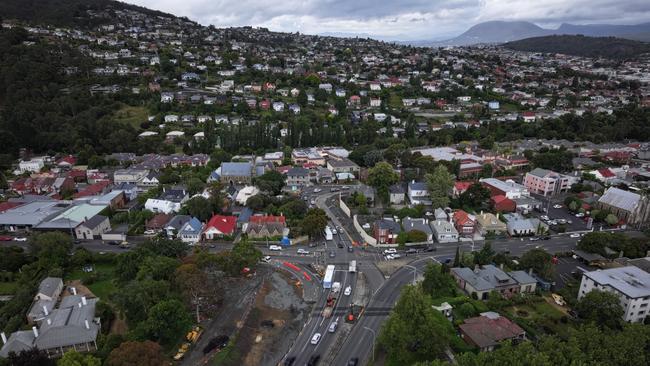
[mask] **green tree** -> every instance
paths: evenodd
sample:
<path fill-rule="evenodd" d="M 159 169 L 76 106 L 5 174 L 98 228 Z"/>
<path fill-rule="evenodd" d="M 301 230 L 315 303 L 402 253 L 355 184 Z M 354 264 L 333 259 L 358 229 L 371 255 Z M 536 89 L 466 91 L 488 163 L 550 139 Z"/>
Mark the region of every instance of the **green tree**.
<path fill-rule="evenodd" d="M 608 214 L 605 218 L 604 220 L 608 225 L 613 226 L 619 222 L 619 220 L 617 216 L 613 214 Z"/>
<path fill-rule="evenodd" d="M 55 366 L 56 362 L 52 359 L 49 358 L 47 354 L 44 350 L 40 350 L 36 348 L 33 348 L 29 350 L 23 350 L 18 353 L 10 352 L 8 356 L 9 365 L 14 366 Z"/>
<path fill-rule="evenodd" d="M 60 232 L 48 232 L 33 236 L 30 242 L 32 252 L 38 259 L 42 263 L 45 268 L 65 267 L 66 263 L 68 262 L 69 254 L 72 248 L 71 236 Z"/>
<path fill-rule="evenodd" d="M 126 316 L 128 323 L 134 325 L 146 319 L 150 311 L 154 305 L 168 297 L 170 293 L 170 284 L 165 281 L 144 280 L 142 281 L 132 281 L 125 286 L 113 295 L 112 299 Z"/>
<path fill-rule="evenodd" d="M 108 366 L 132 366 L 136 365 L 141 366 L 161 366 L 167 361 L 165 357 L 162 349 L 158 343 L 150 341 L 139 342 L 135 341 L 128 341 L 123 343 L 118 347 L 111 351 L 105 363 Z"/>
<path fill-rule="evenodd" d="M 162 256 L 147 256 L 140 265 L 136 278 L 139 280 L 143 280 L 148 279 L 157 281 L 160 280 L 170 281 L 176 268 L 178 267 L 179 263 L 178 259 Z"/>
<path fill-rule="evenodd" d="M 424 278 L 422 282 L 422 288 L 426 294 L 430 295 L 433 299 L 449 296 L 455 296 L 457 292 L 455 282 L 449 273 L 446 273 L 443 266 L 431 264 L 426 267 L 424 274 Z"/>
<path fill-rule="evenodd" d="M 427 234 L 422 231 L 418 230 L 413 230 L 407 233 L 408 236 L 407 241 L 413 243 L 419 243 L 426 242 L 428 238 L 427 239 Z"/>
<path fill-rule="evenodd" d="M 187 191 L 190 196 L 194 195 L 198 193 L 202 192 L 205 186 L 205 183 L 200 179 L 196 177 L 190 177 L 186 182 Z"/>
<path fill-rule="evenodd" d="M 285 179 L 284 175 L 277 171 L 273 170 L 266 172 L 262 175 L 256 178 L 254 183 L 260 190 L 267 193 L 271 195 L 277 195 L 281 193 L 281 191 L 285 184 Z"/>
<path fill-rule="evenodd" d="M 308 99 L 306 91 L 303 89 L 301 89 L 298 94 L 297 99 L 297 103 L 302 107 L 306 107 L 308 103 Z"/>
<path fill-rule="evenodd" d="M 579 300 L 575 308 L 579 316 L 585 320 L 592 321 L 600 327 L 606 327 L 612 329 L 618 329 L 621 327 L 624 310 L 621 306 L 618 296 L 612 293 L 598 290 L 592 290 Z"/>
<path fill-rule="evenodd" d="M 400 365 L 407 365 L 419 361 L 423 361 L 437 358 L 444 352 L 454 331 L 451 325 L 439 312 L 432 308 L 431 299 L 418 286 L 406 286 L 402 291 L 401 295 L 390 316 L 382 328 L 379 338 L 379 343 L 386 352 L 389 364 Z"/>
<path fill-rule="evenodd" d="M 164 300 L 156 304 L 149 310 L 147 319 L 143 322 L 139 324 L 136 333 L 143 332 L 149 339 L 158 341 L 164 345 L 168 345 L 178 340 L 180 335 L 184 334 L 191 324 L 191 319 L 183 304 L 179 301 L 175 299 Z"/>
<path fill-rule="evenodd" d="M 314 208 L 308 210 L 306 214 L 301 223 L 301 231 L 306 234 L 311 238 L 317 237 L 323 234 L 324 230 L 327 225 L 328 219 L 326 213 L 322 209 Z"/>
<path fill-rule="evenodd" d="M 210 219 L 214 212 L 214 208 L 209 200 L 201 196 L 197 196 L 192 198 L 185 203 L 180 213 L 183 213 L 195 217 L 201 221 L 204 222 Z"/>
<path fill-rule="evenodd" d="M 433 208 L 444 207 L 448 207 L 450 200 L 449 196 L 453 187 L 454 181 L 454 176 L 450 173 L 444 165 L 438 165 L 435 169 L 433 173 L 425 175 L 425 178 Z"/>
<path fill-rule="evenodd" d="M 101 360 L 98 358 L 88 354 L 84 355 L 76 351 L 72 350 L 65 353 L 62 358 L 57 361 L 57 366 L 101 366 Z"/>
<path fill-rule="evenodd" d="M 482 248 L 479 251 L 475 252 L 474 259 L 475 264 L 484 265 L 491 263 L 496 253 L 492 248 L 490 243 L 486 242 Z"/>
<path fill-rule="evenodd" d="M 461 208 L 468 208 L 475 209 L 479 208 L 490 200 L 490 191 L 480 183 L 475 183 L 470 186 L 465 192 L 461 193 L 458 199 L 459 204 Z"/>
<path fill-rule="evenodd" d="M 457 246 L 455 255 L 453 263 L 453 267 L 459 267 L 461 264 L 461 259 L 460 246 Z"/>
<path fill-rule="evenodd" d="M 385 202 L 389 202 L 389 187 L 399 181 L 399 176 L 388 162 L 378 162 L 375 166 L 369 169 L 368 176 L 368 184 L 377 189 L 378 196 Z"/>
<path fill-rule="evenodd" d="M 526 271 L 532 268 L 541 278 L 548 280 L 552 280 L 554 276 L 554 268 L 552 262 L 552 255 L 547 252 L 544 249 L 539 248 L 535 249 L 531 249 L 523 254 L 519 261 L 521 269 Z"/>

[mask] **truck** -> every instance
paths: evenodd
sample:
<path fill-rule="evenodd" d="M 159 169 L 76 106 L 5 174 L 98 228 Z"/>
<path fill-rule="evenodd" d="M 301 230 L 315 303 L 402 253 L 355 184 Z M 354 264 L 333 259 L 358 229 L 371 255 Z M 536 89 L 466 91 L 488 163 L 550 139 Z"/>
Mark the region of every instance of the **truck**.
<path fill-rule="evenodd" d="M 335 265 L 328 265 L 326 269 L 325 274 L 323 280 L 323 288 L 328 289 L 332 287 L 332 282 L 334 274 L 335 269 Z"/>
<path fill-rule="evenodd" d="M 336 297 L 331 294 L 330 294 L 327 299 L 326 304 L 323 310 L 322 314 L 324 318 L 329 318 L 332 314 L 334 306 L 336 301 Z"/>
<path fill-rule="evenodd" d="M 356 260 L 351 260 L 349 264 L 349 272 L 354 273 L 356 272 L 357 263 Z"/>
<path fill-rule="evenodd" d="M 341 283 L 339 282 L 335 282 L 332 284 L 331 291 L 334 293 L 338 293 L 340 291 L 341 287 Z"/>
<path fill-rule="evenodd" d="M 330 227 L 328 226 L 326 226 L 325 231 L 325 238 L 328 242 L 329 241 L 333 240 L 333 233 Z"/>

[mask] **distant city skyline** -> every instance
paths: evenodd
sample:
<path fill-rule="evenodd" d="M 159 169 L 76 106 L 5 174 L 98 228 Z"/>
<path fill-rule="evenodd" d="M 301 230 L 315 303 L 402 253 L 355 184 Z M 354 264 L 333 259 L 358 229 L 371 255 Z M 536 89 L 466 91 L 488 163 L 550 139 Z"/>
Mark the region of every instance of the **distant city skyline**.
<path fill-rule="evenodd" d="M 644 0 L 485 0 L 354 0 L 182 0 L 125 0 L 126 2 L 186 17 L 205 25 L 223 27 L 248 25 L 266 27 L 274 31 L 369 37 L 386 40 L 413 40 L 446 39 L 460 34 L 475 24 L 489 20 L 529 21 L 546 28 L 554 28 L 563 23 L 585 24 L 596 23 L 621 24 L 636 24 L 650 21 L 650 1 Z"/>

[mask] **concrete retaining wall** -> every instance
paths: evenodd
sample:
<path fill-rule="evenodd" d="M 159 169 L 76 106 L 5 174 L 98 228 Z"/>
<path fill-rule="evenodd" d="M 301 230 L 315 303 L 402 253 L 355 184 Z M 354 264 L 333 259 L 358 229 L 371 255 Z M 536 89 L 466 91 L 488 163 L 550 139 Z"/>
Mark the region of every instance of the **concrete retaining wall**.
<path fill-rule="evenodd" d="M 357 215 L 353 215 L 353 224 L 355 228 L 360 235 L 364 240 L 366 242 L 370 245 L 375 246 L 377 245 L 377 240 L 366 233 L 364 229 L 359 224 L 357 219 Z"/>

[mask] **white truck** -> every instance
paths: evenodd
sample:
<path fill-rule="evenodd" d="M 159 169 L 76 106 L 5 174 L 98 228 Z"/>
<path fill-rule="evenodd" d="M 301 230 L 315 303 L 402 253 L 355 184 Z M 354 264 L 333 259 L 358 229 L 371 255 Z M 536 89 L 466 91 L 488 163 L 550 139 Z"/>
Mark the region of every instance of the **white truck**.
<path fill-rule="evenodd" d="M 334 293 L 338 293 L 340 291 L 341 287 L 341 283 L 339 282 L 335 282 L 332 284 L 331 291 Z"/>
<path fill-rule="evenodd" d="M 354 273 L 356 272 L 357 264 L 356 260 L 351 260 L 349 264 L 349 272 Z"/>
<path fill-rule="evenodd" d="M 330 227 L 328 226 L 326 226 L 325 231 L 325 239 L 328 241 L 332 241 L 333 239 L 333 233 Z"/>

